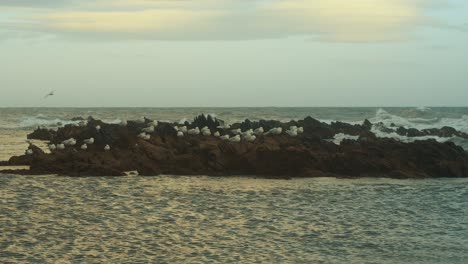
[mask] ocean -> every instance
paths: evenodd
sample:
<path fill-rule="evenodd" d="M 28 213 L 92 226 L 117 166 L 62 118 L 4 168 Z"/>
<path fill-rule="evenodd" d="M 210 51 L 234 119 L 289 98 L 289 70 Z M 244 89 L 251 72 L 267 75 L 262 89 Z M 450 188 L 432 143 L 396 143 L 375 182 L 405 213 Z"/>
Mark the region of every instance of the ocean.
<path fill-rule="evenodd" d="M 258 179 L 241 175 L 237 177 L 176 177 L 168 175 L 149 177 L 83 177 L 75 178 L 50 175 L 34 176 L 0 175 L 0 263 L 269 263 L 468 263 L 468 179 L 430 179 L 420 180 L 315 178 L 311 179 L 276 180 Z M 286 120 L 303 118 L 309 115 L 324 122 L 341 121 L 358 123 L 367 118 L 373 123 L 380 122 L 419 129 L 449 126 L 468 133 L 468 108 L 377 108 L 88 108 L 0 108 L 0 161 L 23 153 L 27 146 L 25 136 L 37 126 L 56 127 L 57 123 L 69 124 L 72 118 L 90 116 L 112 122 L 145 116 L 152 119 L 175 121 L 190 119 L 201 113 L 212 114 L 228 122 L 244 120 L 273 119 Z M 434 138 L 439 141 L 452 141 L 468 150 L 468 141 L 458 138 Z M 380 137 L 394 137 L 404 141 L 414 140 L 399 135 L 379 133 Z"/>

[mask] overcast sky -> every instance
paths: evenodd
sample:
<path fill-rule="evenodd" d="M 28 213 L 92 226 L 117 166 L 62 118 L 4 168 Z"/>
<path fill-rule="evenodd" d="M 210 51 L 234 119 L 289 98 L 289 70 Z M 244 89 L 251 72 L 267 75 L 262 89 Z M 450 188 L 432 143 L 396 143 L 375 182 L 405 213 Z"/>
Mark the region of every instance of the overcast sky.
<path fill-rule="evenodd" d="M 463 0 L 5 0 L 0 0 L 0 107 L 31 106 L 64 106 L 77 107 L 100 106 L 150 106 L 158 107 L 175 106 L 468 106 L 468 1 Z M 44 95 L 53 89 L 56 95 L 43 100 Z"/>

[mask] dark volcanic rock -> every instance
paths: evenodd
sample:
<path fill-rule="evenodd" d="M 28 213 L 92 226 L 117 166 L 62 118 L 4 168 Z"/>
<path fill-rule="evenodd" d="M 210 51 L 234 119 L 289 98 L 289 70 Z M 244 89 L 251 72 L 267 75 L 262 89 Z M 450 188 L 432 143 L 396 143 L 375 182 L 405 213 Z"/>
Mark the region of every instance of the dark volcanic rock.
<path fill-rule="evenodd" d="M 394 130 L 378 124 L 374 125 L 367 120 L 361 125 L 354 125 L 341 122 L 323 123 L 310 117 L 301 120 L 284 123 L 275 120 L 245 121 L 232 125 L 232 128 L 255 129 L 261 126 L 266 130 L 276 127 L 281 127 L 285 130 L 292 126 L 304 127 L 304 133 L 294 137 L 286 135 L 258 135 L 254 142 L 242 141 L 238 143 L 223 141 L 213 136 L 191 135 L 177 138 L 176 124 L 159 122 L 149 140 L 143 140 L 137 136 L 149 124 L 150 120 L 135 122 L 129 121 L 127 126 L 108 124 L 89 118 L 87 126 L 65 126 L 52 136 L 51 142 L 56 144 L 73 137 L 77 140 L 76 146 L 72 146 L 46 154 L 36 147 L 31 145 L 34 154 L 11 158 L 9 164 L 30 165 L 30 174 L 59 174 L 75 176 L 121 176 L 127 171 L 138 171 L 140 175 L 157 175 L 162 174 L 185 175 L 256 175 L 271 178 L 310 177 L 325 176 L 348 177 L 383 177 L 406 178 L 445 177 L 468 177 L 468 154 L 461 148 L 452 143 L 439 143 L 434 140 L 417 141 L 413 143 L 404 143 L 394 139 L 378 138 L 371 132 L 373 126 L 394 132 Z M 432 134 L 443 135 L 464 135 L 460 132 L 449 128 L 421 131 L 410 129 L 398 128 L 397 133 L 409 136 L 416 136 Z M 190 126 L 208 127 L 215 131 L 222 122 L 210 116 L 199 115 Z M 329 141 L 338 133 L 359 136 L 358 140 L 343 140 L 339 146 Z M 86 152 L 80 149 L 84 139 L 95 138 L 95 143 L 88 146 Z M 31 138 L 42 137 L 43 131 L 31 134 Z M 103 150 L 105 145 L 111 145 L 110 151 Z"/>
<path fill-rule="evenodd" d="M 38 127 L 36 130 L 29 134 L 27 136 L 28 139 L 34 139 L 52 141 L 56 134 L 56 132 L 50 129 Z"/>

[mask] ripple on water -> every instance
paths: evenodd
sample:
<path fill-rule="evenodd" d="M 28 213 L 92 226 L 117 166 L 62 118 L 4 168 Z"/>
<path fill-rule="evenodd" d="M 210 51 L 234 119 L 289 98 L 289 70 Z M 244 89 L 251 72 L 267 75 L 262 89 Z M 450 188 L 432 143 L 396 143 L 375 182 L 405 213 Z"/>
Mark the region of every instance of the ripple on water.
<path fill-rule="evenodd" d="M 358 263 L 461 263 L 468 258 L 468 180 L 425 180 L 421 181 L 317 179 L 283 181 L 246 178 L 170 177 L 75 178 L 46 176 L 33 177 L 16 176 L 0 176 L 0 262 L 117 262 L 145 263 L 150 262 L 166 263 L 183 262 L 200 263 L 211 262 L 244 262 L 283 263 L 287 262 Z"/>

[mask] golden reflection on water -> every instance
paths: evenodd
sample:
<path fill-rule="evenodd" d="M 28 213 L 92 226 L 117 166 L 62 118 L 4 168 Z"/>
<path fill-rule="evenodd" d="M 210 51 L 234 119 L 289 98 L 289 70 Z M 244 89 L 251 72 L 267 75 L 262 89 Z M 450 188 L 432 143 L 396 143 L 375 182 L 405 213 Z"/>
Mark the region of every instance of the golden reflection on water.
<path fill-rule="evenodd" d="M 91 177 L 77 178 L 50 176 L 0 176 L 1 195 L 0 200 L 0 262 L 109 263 L 208 263 L 311 263 L 360 263 L 368 261 L 382 263 L 436 263 L 442 256 L 448 263 L 468 258 L 466 238 L 467 232 L 459 232 L 468 211 L 468 180 L 439 181 L 349 180 L 326 179 L 268 180 L 241 177 L 233 178 L 186 177 Z M 442 211 L 444 204 L 450 204 L 450 210 Z"/>

